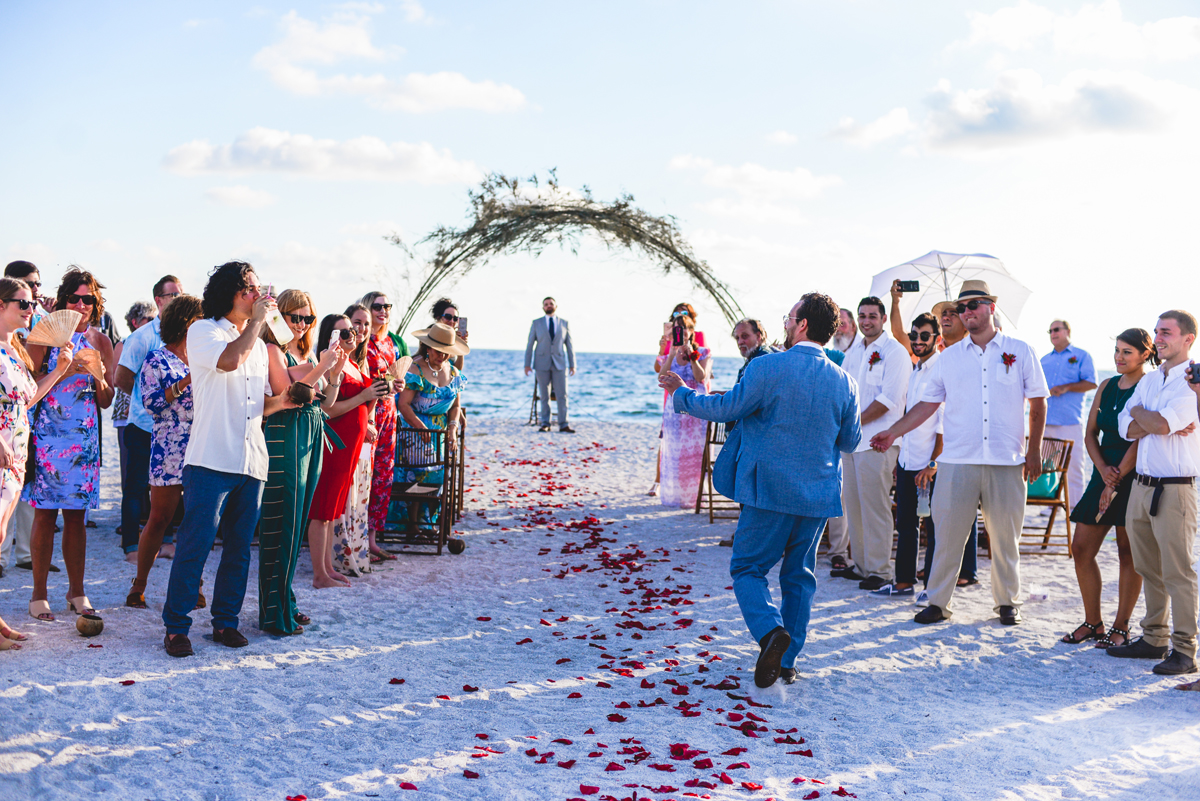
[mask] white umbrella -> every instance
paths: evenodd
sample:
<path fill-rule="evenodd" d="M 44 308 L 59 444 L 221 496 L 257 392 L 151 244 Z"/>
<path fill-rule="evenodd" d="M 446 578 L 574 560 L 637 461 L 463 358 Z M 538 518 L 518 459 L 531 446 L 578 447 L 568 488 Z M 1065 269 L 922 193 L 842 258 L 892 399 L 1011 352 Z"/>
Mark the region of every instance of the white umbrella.
<path fill-rule="evenodd" d="M 900 308 L 905 326 L 921 312 L 930 312 L 935 304 L 941 301 L 956 299 L 964 280 L 986 280 L 992 294 L 998 298 L 997 306 L 1004 328 L 1010 331 L 1016 328 L 1022 310 L 1032 291 L 1010 274 L 1001 261 L 987 254 L 958 254 L 932 251 L 924 255 L 875 275 L 872 280 L 871 294 L 882 299 L 890 307 L 889 291 L 894 280 L 918 280 L 921 288 L 917 293 L 905 293 L 900 300 Z"/>

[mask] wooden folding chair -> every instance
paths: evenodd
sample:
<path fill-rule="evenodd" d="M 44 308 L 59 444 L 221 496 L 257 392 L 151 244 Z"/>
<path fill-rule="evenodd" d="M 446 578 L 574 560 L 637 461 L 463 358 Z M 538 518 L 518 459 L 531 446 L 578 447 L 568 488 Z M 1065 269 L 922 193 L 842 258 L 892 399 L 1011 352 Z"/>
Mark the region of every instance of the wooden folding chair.
<path fill-rule="evenodd" d="M 397 469 L 402 475 L 410 470 L 429 473 L 426 481 L 393 481 L 391 501 L 406 504 L 407 516 L 396 528 L 390 525 L 381 532 L 378 539 L 399 543 L 403 546 L 434 547 L 437 555 L 441 554 L 457 516 L 461 484 L 458 465 L 461 461 L 462 433 L 460 428 L 455 450 L 445 447 L 447 433 L 446 429 L 417 429 L 397 424 Z"/>
<path fill-rule="evenodd" d="M 1028 485 L 1026 507 L 1050 508 L 1049 520 L 1043 527 L 1039 521 L 1032 525 L 1023 525 L 1019 546 L 1019 553 L 1034 555 L 1061 555 L 1070 556 L 1072 552 L 1072 538 L 1070 516 L 1070 503 L 1067 474 L 1074 445 L 1073 441 L 1046 437 L 1042 444 L 1041 457 L 1044 473 Z M 1060 508 L 1062 510 L 1065 534 L 1054 533 L 1054 525 Z"/>
<path fill-rule="evenodd" d="M 694 513 L 699 514 L 703 505 L 707 506 L 710 524 L 719 519 L 729 519 L 736 520 L 740 515 L 740 504 L 716 492 L 712 484 L 712 473 L 716 458 L 727 437 L 726 423 L 709 421 L 707 425 L 705 439 L 705 444 L 702 456 L 702 473 L 695 503 Z"/>

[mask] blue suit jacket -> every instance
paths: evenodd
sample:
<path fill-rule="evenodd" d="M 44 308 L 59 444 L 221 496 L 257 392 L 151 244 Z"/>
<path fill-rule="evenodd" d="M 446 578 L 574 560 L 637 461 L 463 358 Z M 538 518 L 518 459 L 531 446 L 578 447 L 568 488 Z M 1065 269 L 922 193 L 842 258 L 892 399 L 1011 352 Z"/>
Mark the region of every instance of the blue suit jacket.
<path fill-rule="evenodd" d="M 685 386 L 673 394 L 674 411 L 713 421 L 738 421 L 742 439 L 736 474 L 735 502 L 790 515 L 825 518 L 841 516 L 841 452 L 853 452 L 861 440 L 857 382 L 818 350 L 798 344 L 785 352 L 759 356 L 748 365 L 742 381 L 724 395 L 699 395 Z"/>

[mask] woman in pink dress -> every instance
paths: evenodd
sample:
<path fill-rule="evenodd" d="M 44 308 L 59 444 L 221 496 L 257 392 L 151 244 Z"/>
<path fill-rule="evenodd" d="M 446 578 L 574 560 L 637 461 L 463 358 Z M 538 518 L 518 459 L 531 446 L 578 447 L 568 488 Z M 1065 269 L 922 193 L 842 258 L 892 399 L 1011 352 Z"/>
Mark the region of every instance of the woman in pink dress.
<path fill-rule="evenodd" d="M 663 411 L 663 433 L 661 449 L 661 505 L 684 508 L 692 506 L 695 502 L 701 479 L 701 466 L 707 426 L 706 421 L 687 415 L 676 413 L 669 403 Z M 711 377 L 711 355 L 709 350 L 696 344 L 694 320 L 685 313 L 675 319 L 685 333 L 683 345 L 671 347 L 663 368 L 680 376 L 687 386 L 702 394 L 708 394 Z"/>
<path fill-rule="evenodd" d="M 698 315 L 690 303 L 682 302 L 675 306 L 664 327 L 664 332 L 659 341 L 659 350 L 654 363 L 654 369 L 657 374 L 669 366 L 668 358 L 670 354 L 672 345 L 672 329 L 676 320 L 686 314 L 695 323 Z M 660 442 L 658 454 L 656 460 L 656 475 L 653 485 L 647 494 L 652 497 L 658 495 L 661 479 L 662 446 Z M 695 344 L 700 347 L 705 346 L 704 333 L 696 330 L 695 335 Z M 668 396 L 664 392 L 664 411 L 667 406 Z M 663 435 L 660 427 L 660 440 Z"/>

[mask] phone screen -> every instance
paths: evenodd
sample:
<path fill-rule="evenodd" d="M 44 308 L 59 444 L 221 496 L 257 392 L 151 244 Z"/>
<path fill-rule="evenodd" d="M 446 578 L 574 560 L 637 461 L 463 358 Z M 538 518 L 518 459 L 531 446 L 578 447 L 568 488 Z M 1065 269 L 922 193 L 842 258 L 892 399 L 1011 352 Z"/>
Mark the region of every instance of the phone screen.
<path fill-rule="evenodd" d="M 468 328 L 467 323 L 467 317 L 460 317 L 458 323 L 458 333 L 461 337 L 461 335 L 467 332 Z"/>
<path fill-rule="evenodd" d="M 671 336 L 673 327 L 673 323 L 665 322 L 663 325 L 663 332 L 664 336 Z"/>

